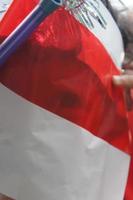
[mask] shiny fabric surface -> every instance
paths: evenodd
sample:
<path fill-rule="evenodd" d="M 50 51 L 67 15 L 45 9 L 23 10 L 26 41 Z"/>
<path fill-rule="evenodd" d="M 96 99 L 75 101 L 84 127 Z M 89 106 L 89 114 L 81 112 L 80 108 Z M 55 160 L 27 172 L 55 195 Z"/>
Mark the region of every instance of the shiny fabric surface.
<path fill-rule="evenodd" d="M 123 90 L 115 88 L 112 84 L 112 74 L 118 74 L 119 72 L 104 47 L 94 35 L 86 28 L 81 24 L 63 8 L 60 8 L 46 19 L 31 36 L 6 63 L 0 73 L 0 82 L 13 91 L 31 102 L 64 118 L 88 130 L 98 137 L 102 138 L 114 146 L 125 152 L 130 154 L 130 148 L 131 142 L 127 117 L 123 95 Z M 0 37 L 2 42 L 23 19 L 34 7 L 38 1 L 36 0 L 23 1 L 19 0 L 15 0 L 11 6 L 11 7 L 0 24 Z"/>

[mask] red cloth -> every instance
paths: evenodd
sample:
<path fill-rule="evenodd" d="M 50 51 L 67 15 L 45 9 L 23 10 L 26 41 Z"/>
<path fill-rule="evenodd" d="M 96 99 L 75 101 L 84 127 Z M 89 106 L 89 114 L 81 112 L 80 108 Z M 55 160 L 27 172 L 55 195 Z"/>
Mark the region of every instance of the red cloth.
<path fill-rule="evenodd" d="M 133 154 L 132 152 L 132 157 L 130 167 L 128 180 L 126 190 L 125 196 L 125 200 L 132 200 L 133 198 Z"/>
<path fill-rule="evenodd" d="M 114 146 L 126 152 L 130 152 L 130 147 L 129 130 L 127 116 L 125 108 L 122 90 L 114 87 L 111 80 L 113 74 L 118 74 L 118 71 L 110 57 L 103 46 L 95 36 L 85 27 L 78 22 L 66 11 L 62 8 L 59 8 L 43 22 L 27 41 L 17 51 L 6 63 L 2 70 L 0 72 L 0 82 L 26 99 L 34 103 L 77 124 L 90 131 L 97 136 L 105 140 Z M 0 36 L 2 40 L 11 32 L 34 7 L 38 1 L 36 0 L 14 0 L 14 2 L 3 20 L 0 24 Z"/>
<path fill-rule="evenodd" d="M 130 129 L 130 132 L 131 146 L 132 144 L 131 149 L 131 153 L 132 151 L 131 156 L 131 162 L 130 167 L 128 180 L 126 189 L 125 198 L 124 200 L 132 200 L 133 198 L 133 140 L 132 142 L 133 134 L 133 111 L 130 111 L 128 114 L 129 125 Z"/>

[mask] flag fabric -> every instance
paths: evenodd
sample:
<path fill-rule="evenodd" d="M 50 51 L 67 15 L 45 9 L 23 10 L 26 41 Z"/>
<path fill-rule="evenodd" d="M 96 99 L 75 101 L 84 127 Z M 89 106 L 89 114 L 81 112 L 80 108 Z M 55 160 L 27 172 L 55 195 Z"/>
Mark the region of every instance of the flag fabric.
<path fill-rule="evenodd" d="M 55 200 L 59 199 L 68 200 L 122 200 L 124 196 L 130 159 L 130 150 L 131 140 L 127 115 L 124 103 L 123 93 L 122 89 L 118 89 L 113 86 L 111 81 L 112 75 L 119 73 L 111 57 L 103 45 L 93 33 L 77 20 L 65 9 L 61 7 L 48 17 L 31 36 L 8 60 L 0 71 L 0 138 L 0 193 L 17 200 Z M 14 0 L 10 8 L 3 19 L 0 24 L 0 38 L 1 42 L 5 39 L 33 8 L 39 2 L 36 0 Z"/>
<path fill-rule="evenodd" d="M 132 143 L 131 148 L 131 160 L 129 172 L 127 184 L 126 189 L 125 196 L 124 200 L 132 200 L 133 196 L 133 189 L 132 191 L 133 185 L 133 143 L 131 142 Z M 131 139 L 132 141 L 133 133 L 133 112 L 131 109 L 128 113 L 128 118 L 130 130 Z"/>

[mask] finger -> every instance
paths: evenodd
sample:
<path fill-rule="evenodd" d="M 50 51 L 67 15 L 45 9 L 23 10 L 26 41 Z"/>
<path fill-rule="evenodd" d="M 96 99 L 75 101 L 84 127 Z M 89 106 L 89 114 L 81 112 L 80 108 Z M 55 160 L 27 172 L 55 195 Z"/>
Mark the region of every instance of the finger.
<path fill-rule="evenodd" d="M 4 195 L 0 194 L 0 200 L 14 200 Z"/>
<path fill-rule="evenodd" d="M 124 75 L 116 76 L 117 75 L 113 76 L 113 83 L 117 86 L 121 86 L 131 88 L 133 87 L 133 75 Z"/>

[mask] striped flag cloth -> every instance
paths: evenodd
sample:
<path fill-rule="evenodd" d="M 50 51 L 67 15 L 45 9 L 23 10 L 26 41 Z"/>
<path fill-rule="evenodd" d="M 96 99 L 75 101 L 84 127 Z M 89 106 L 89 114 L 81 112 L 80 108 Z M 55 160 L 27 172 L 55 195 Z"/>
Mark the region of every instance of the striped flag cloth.
<path fill-rule="evenodd" d="M 130 150 L 131 140 L 126 110 L 125 108 L 122 89 L 115 88 L 112 84 L 112 75 L 119 73 L 110 55 L 99 40 L 93 33 L 77 20 L 65 9 L 61 7 L 48 17 L 31 36 L 8 60 L 0 71 L 0 79 L 1 83 L 0 88 L 0 193 L 16 200 L 80 200 L 123 200 L 129 168 L 130 156 Z M 14 0 L 10 8 L 3 19 L 0 24 L 0 37 L 1 43 L 35 6 L 39 2 L 36 0 Z"/>

